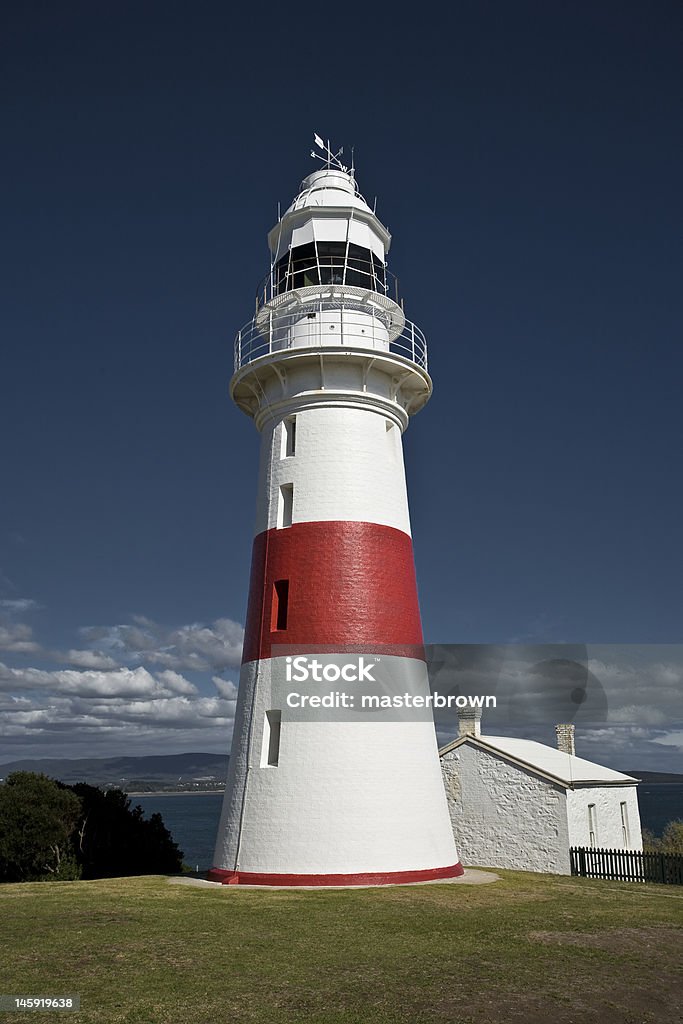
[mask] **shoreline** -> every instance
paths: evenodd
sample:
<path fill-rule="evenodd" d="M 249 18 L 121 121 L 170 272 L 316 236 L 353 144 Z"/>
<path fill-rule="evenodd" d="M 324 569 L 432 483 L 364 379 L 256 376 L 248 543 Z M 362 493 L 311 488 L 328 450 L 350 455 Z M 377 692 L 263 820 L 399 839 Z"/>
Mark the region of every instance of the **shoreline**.
<path fill-rule="evenodd" d="M 225 789 L 217 790 L 215 790 L 164 791 L 140 792 L 127 792 L 128 797 L 143 797 L 172 796 L 212 795 L 223 795 Z"/>

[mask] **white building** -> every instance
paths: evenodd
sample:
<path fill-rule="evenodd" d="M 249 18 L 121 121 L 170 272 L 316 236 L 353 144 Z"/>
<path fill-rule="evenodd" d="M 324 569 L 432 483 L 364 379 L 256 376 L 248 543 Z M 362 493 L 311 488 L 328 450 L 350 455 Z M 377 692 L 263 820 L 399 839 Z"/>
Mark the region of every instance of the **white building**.
<path fill-rule="evenodd" d="M 557 725 L 558 748 L 520 738 L 481 735 L 479 713 L 469 711 L 460 714 L 459 737 L 440 750 L 443 777 L 454 835 L 463 864 L 566 874 L 570 873 L 570 846 L 643 850 L 636 779 L 574 755 L 574 726 Z"/>

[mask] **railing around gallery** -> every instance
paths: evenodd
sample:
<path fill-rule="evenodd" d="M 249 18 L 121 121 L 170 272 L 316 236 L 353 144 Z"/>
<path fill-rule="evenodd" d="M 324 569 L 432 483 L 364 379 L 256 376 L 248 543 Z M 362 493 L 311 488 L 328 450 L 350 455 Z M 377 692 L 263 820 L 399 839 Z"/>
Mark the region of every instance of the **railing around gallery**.
<path fill-rule="evenodd" d="M 263 308 L 237 333 L 234 346 L 234 372 L 259 358 L 288 349 L 311 348 L 349 347 L 387 352 L 409 360 L 425 371 L 428 369 L 426 337 L 417 326 L 403 317 L 400 324 L 394 324 L 380 309 L 373 312 L 342 304 L 334 306 L 322 302 L 318 304 L 307 304 L 293 313 L 280 312 L 276 309 Z"/>
<path fill-rule="evenodd" d="M 330 257 L 321 256 L 310 258 L 293 259 L 283 266 L 274 264 L 257 287 L 256 298 L 257 311 L 275 298 L 293 290 L 314 285 L 337 285 L 359 287 L 387 297 L 400 304 L 399 279 L 380 262 L 352 256 Z"/>

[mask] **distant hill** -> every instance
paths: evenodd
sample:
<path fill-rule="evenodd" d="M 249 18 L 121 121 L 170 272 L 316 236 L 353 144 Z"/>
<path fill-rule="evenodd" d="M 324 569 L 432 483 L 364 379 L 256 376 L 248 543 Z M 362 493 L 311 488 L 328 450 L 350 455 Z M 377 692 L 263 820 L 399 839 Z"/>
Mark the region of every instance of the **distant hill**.
<path fill-rule="evenodd" d="M 11 772 L 21 770 L 39 772 L 69 784 L 83 782 L 107 788 L 118 788 L 133 792 L 154 792 L 174 790 L 184 791 L 224 789 L 229 758 L 225 755 L 198 752 L 194 753 L 106 758 L 57 759 L 23 759 L 0 765 L 0 779 L 6 778 Z"/>
<path fill-rule="evenodd" d="M 624 770 L 624 774 L 629 775 L 643 782 L 650 783 L 662 783 L 679 784 L 683 783 L 683 774 L 651 771 L 635 770 Z"/>

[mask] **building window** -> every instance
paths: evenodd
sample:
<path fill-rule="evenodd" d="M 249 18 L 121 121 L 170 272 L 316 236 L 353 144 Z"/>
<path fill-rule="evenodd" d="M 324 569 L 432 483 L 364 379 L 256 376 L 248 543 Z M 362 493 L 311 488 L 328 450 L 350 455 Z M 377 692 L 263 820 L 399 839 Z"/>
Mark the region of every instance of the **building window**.
<path fill-rule="evenodd" d="M 620 805 L 621 816 L 622 836 L 623 844 L 624 848 L 628 848 L 630 845 L 630 840 L 628 824 L 627 802 L 621 802 Z"/>
<path fill-rule="evenodd" d="M 274 582 L 273 587 L 272 609 L 271 616 L 271 631 L 283 631 L 287 629 L 289 579 L 282 579 Z"/>
<path fill-rule="evenodd" d="M 265 715 L 263 741 L 261 763 L 261 767 L 271 766 L 276 767 L 279 763 L 280 742 L 281 728 L 281 711 L 277 710 L 268 710 Z"/>
<path fill-rule="evenodd" d="M 278 528 L 284 528 L 292 525 L 293 517 L 293 483 L 281 485 L 280 490 L 278 513 Z"/>
<path fill-rule="evenodd" d="M 291 457 L 295 455 L 296 439 L 296 417 L 291 417 L 283 421 L 282 434 L 282 458 Z"/>
<path fill-rule="evenodd" d="M 589 804 L 588 808 L 589 845 L 592 847 L 597 847 L 597 823 L 596 804 Z"/>

